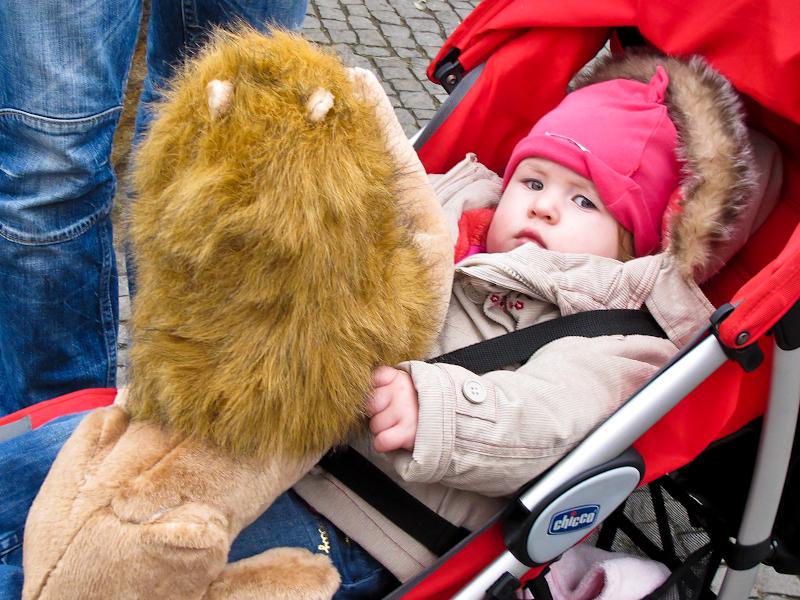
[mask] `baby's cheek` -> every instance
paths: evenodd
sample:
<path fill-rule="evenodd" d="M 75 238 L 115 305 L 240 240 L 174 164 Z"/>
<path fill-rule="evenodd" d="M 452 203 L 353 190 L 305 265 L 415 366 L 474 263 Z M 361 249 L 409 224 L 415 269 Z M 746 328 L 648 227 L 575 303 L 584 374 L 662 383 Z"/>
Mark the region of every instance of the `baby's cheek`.
<path fill-rule="evenodd" d="M 490 253 L 495 252 L 501 252 L 505 250 L 503 247 L 504 238 L 507 237 L 503 229 L 501 220 L 495 215 L 487 230 L 486 243 L 486 251 Z"/>

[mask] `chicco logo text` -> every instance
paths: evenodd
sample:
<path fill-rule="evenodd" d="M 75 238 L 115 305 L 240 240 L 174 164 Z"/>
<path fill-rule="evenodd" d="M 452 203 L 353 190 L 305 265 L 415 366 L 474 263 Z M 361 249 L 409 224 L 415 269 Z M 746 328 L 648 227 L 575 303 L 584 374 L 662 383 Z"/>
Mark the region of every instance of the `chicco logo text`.
<path fill-rule="evenodd" d="M 551 519 L 547 534 L 553 535 L 564 534 L 589 527 L 595 522 L 599 509 L 599 505 L 583 505 L 562 511 L 554 515 Z"/>

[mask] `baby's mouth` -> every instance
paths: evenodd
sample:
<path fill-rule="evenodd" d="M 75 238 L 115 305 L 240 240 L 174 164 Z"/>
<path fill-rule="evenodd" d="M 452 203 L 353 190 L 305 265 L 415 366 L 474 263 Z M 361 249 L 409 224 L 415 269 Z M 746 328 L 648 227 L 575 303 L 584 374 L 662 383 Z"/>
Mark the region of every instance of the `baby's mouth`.
<path fill-rule="evenodd" d="M 547 249 L 540 236 L 536 231 L 532 230 L 523 230 L 514 237 L 520 241 L 520 245 L 529 242 L 535 243 L 538 247 Z"/>

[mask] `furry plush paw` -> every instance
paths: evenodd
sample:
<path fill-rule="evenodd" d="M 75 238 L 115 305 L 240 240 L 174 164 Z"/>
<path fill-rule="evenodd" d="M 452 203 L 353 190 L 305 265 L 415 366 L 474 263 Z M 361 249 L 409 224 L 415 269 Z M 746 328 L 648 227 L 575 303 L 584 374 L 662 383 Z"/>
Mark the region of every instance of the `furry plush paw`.
<path fill-rule="evenodd" d="M 229 544 L 227 527 L 228 523 L 221 513 L 209 506 L 200 503 L 192 502 L 167 511 L 160 515 L 156 515 L 151 522 L 144 524 L 141 534 L 142 541 L 148 544 L 176 548 L 199 550 L 204 550 L 216 548 L 227 548 Z"/>
<path fill-rule="evenodd" d="M 212 584 L 203 600 L 259 600 L 265 598 L 276 600 L 327 600 L 331 598 L 340 585 L 340 576 L 326 555 L 312 553 L 302 548 L 275 548 L 252 557 L 229 564 Z"/>

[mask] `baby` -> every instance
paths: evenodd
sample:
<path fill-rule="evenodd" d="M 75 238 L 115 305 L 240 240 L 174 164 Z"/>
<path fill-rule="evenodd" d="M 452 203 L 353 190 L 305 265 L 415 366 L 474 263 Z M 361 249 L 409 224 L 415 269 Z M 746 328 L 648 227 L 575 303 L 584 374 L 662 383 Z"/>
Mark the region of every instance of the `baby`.
<path fill-rule="evenodd" d="M 649 84 L 619 79 L 593 85 L 570 94 L 559 107 L 540 120 L 528 135 L 516 145 L 505 171 L 502 194 L 496 209 L 478 209 L 466 212 L 460 219 L 456 255 L 457 261 L 480 252 L 506 253 L 526 244 L 554 252 L 586 255 L 622 260 L 650 254 L 659 248 L 661 240 L 661 221 L 672 193 L 679 187 L 680 166 L 676 157 L 677 132 L 663 103 L 669 79 L 663 67 L 659 67 Z M 374 392 L 368 403 L 375 449 L 381 452 L 403 449 L 414 451 L 420 402 L 412 371 L 424 369 L 417 364 L 407 371 L 384 366 L 374 371 Z M 513 305 L 494 302 L 483 317 L 488 323 L 498 320 L 490 311 L 519 318 L 525 305 L 535 299 L 515 300 Z M 592 294 L 596 286 L 589 282 L 585 290 L 575 289 L 570 291 Z M 454 324 L 456 317 L 451 311 L 445 330 Z M 507 291 L 498 291 L 490 297 L 506 297 Z M 598 261 L 598 275 L 607 267 Z M 531 385 L 524 380 L 510 385 Z"/>
<path fill-rule="evenodd" d="M 567 336 L 545 345 L 523 363 L 480 375 L 456 365 L 415 360 L 375 369 L 368 407 L 370 433 L 351 445 L 411 495 L 451 523 L 469 530 L 480 528 L 505 505 L 507 497 L 558 460 L 623 403 L 705 325 L 713 307 L 695 283 L 717 269 L 720 244 L 754 190 L 755 170 L 740 103 L 730 84 L 698 59 L 688 63 L 665 57 L 637 56 L 607 63 L 535 125 L 514 148 L 502 180 L 470 156 L 432 182 L 452 227 L 457 264 L 448 312 L 432 357 L 561 316 L 598 309 L 647 309 L 665 331 L 667 339 L 643 335 Z M 407 580 L 436 559 L 430 551 L 322 469 L 315 469 L 294 486 L 294 491 L 400 580 Z"/>

